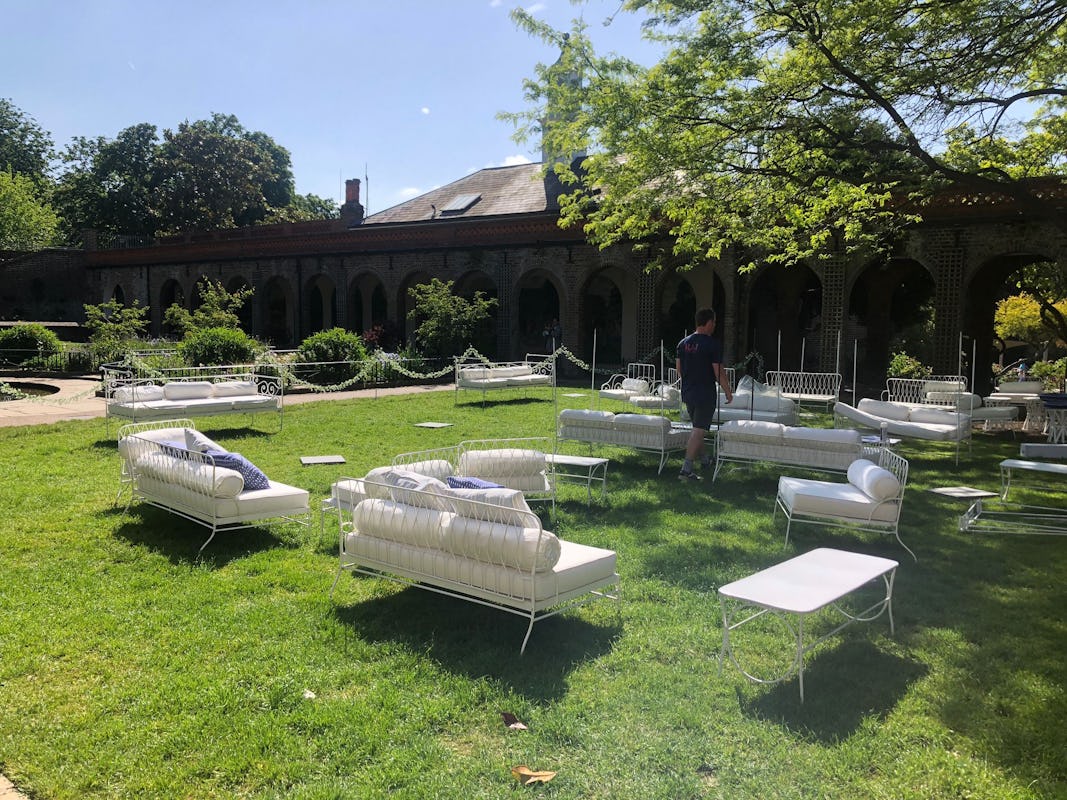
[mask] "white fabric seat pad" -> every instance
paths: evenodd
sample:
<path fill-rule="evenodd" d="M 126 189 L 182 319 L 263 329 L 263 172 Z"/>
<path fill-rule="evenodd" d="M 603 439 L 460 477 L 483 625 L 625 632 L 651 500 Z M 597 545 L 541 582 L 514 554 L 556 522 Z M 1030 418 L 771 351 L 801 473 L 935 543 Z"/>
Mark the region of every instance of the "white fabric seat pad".
<path fill-rule="evenodd" d="M 209 522 L 213 520 L 220 526 L 286 515 L 306 514 L 309 510 L 310 496 L 307 490 L 272 481 L 269 489 L 244 491 L 234 498 L 215 498 L 159 480 L 142 476 L 138 480 L 138 491 L 146 501 L 165 506 L 172 506 L 199 519 Z"/>
<path fill-rule="evenodd" d="M 849 483 L 838 483 L 782 476 L 779 480 L 778 495 L 787 511 L 812 516 L 840 518 L 859 521 L 873 520 L 890 524 L 895 523 L 899 515 L 899 505 L 895 502 L 877 502 Z"/>

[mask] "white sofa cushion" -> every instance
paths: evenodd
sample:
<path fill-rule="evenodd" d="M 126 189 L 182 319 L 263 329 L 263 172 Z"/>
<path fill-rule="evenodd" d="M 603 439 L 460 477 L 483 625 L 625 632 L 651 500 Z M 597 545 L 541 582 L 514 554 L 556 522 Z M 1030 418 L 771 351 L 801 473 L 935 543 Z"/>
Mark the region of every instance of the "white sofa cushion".
<path fill-rule="evenodd" d="M 462 381 L 483 380 L 491 377 L 491 370 L 487 367 L 465 367 L 460 369 L 458 378 Z"/>
<path fill-rule="evenodd" d="M 257 384 L 253 381 L 224 381 L 213 384 L 212 389 L 212 396 L 217 397 L 230 397 L 254 395 L 258 394 Z"/>
<path fill-rule="evenodd" d="M 614 428 L 618 430 L 627 429 L 640 429 L 644 432 L 669 430 L 671 426 L 670 420 L 666 417 L 655 415 L 632 414 L 623 413 L 614 415 Z"/>
<path fill-rule="evenodd" d="M 331 487 L 331 496 L 338 504 L 347 509 L 352 509 L 361 502 L 368 498 L 364 481 L 357 479 L 337 480 Z"/>
<path fill-rule="evenodd" d="M 605 411 L 585 409 L 565 409 L 560 412 L 559 417 L 561 424 L 609 429 L 613 427 L 615 414 L 609 411 Z"/>
<path fill-rule="evenodd" d="M 994 394 L 1030 394 L 1035 395 L 1044 391 L 1044 385 L 1042 381 L 1011 381 L 1001 383 L 996 389 Z"/>
<path fill-rule="evenodd" d="M 650 387 L 648 380 L 637 378 L 626 378 L 622 380 L 619 388 L 625 392 L 637 394 L 648 394 Z"/>
<path fill-rule="evenodd" d="M 719 429 L 719 436 L 725 433 L 728 438 L 734 438 L 744 441 L 753 441 L 764 442 L 769 440 L 780 441 L 784 436 L 785 426 L 779 423 L 759 420 L 729 420 L 721 425 Z"/>
<path fill-rule="evenodd" d="M 955 411 L 946 410 L 935 408 L 914 408 L 909 414 L 909 422 L 926 423 L 941 425 L 952 425 L 963 424 L 959 413 Z"/>
<path fill-rule="evenodd" d="M 864 398 L 859 401 L 856 407 L 861 411 L 872 416 L 889 420 L 908 421 L 909 417 L 910 407 L 905 404 Z"/>
<path fill-rule="evenodd" d="M 202 433 L 194 429 L 189 428 L 184 430 L 184 437 L 186 449 L 202 453 L 212 450 L 225 452 L 225 448 L 218 444 Z"/>
<path fill-rule="evenodd" d="M 424 548 L 441 549 L 445 523 L 453 516 L 451 512 L 375 498 L 370 498 L 358 503 L 353 513 L 354 528 L 361 534 Z M 407 492 L 409 497 L 415 493 Z"/>
<path fill-rule="evenodd" d="M 456 513 L 466 517 L 498 522 L 504 524 L 526 526 L 532 519 L 521 512 L 531 512 L 530 508 L 526 501 L 522 491 L 504 487 L 499 488 L 464 489 L 449 488 L 449 496 L 453 499 L 452 506 Z M 477 503 L 489 504 L 490 509 Z"/>
<path fill-rule="evenodd" d="M 859 431 L 852 429 L 835 429 L 815 428 L 791 426 L 784 429 L 782 438 L 802 446 L 806 443 L 831 449 L 845 449 L 858 448 L 862 446 L 862 435 Z"/>
<path fill-rule="evenodd" d="M 122 403 L 152 401 L 164 399 L 164 390 L 162 386 L 145 384 L 147 385 L 123 386 L 116 388 L 112 394 L 112 401 Z"/>

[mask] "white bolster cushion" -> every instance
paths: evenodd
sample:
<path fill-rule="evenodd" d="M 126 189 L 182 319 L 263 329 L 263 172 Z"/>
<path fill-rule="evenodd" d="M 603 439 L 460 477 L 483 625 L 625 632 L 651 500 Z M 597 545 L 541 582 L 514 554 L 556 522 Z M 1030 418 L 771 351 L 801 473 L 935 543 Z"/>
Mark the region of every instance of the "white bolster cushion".
<path fill-rule="evenodd" d="M 212 396 L 217 397 L 227 397 L 257 395 L 258 391 L 257 384 L 253 381 L 224 381 L 213 384 L 212 392 Z"/>
<path fill-rule="evenodd" d="M 116 388 L 112 395 L 113 401 L 121 403 L 155 401 L 164 399 L 164 390 L 162 386 L 152 385 L 138 385 L 136 386 L 125 386 Z"/>
<path fill-rule="evenodd" d="M 1015 381 L 1013 382 L 1002 382 L 996 389 L 996 393 L 1023 394 L 1036 394 L 1044 391 L 1044 384 L 1040 381 Z"/>
<path fill-rule="evenodd" d="M 454 474 L 452 464 L 446 459 L 430 459 L 409 463 L 396 465 L 397 468 L 407 471 L 434 478 L 438 480 L 444 480 Z"/>
<path fill-rule="evenodd" d="M 498 523 L 454 515 L 443 526 L 444 549 L 457 555 L 526 571 L 544 572 L 552 569 L 560 559 L 561 547 L 558 538 L 552 533 L 536 527 L 523 527 Z"/>
<path fill-rule="evenodd" d="M 206 381 L 187 381 L 185 382 L 173 382 L 165 384 L 163 388 L 165 400 L 205 399 L 211 397 L 213 384 Z"/>
<path fill-rule="evenodd" d="M 446 498 L 449 490 L 446 484 L 435 478 L 403 470 L 393 469 L 385 475 L 386 481 L 392 486 L 391 499 L 395 502 L 417 507 L 443 511 L 451 511 L 451 505 Z"/>
<path fill-rule="evenodd" d="M 359 503 L 352 514 L 355 528 L 360 534 L 423 548 L 441 549 L 442 535 L 452 514 L 434 509 L 413 506 L 371 497 Z"/>
<path fill-rule="evenodd" d="M 244 490 L 244 479 L 239 472 L 227 468 L 217 467 L 205 462 L 173 457 L 160 451 L 146 455 L 137 461 L 137 468 L 147 476 L 163 482 L 178 485 L 216 498 L 229 499 L 235 498 Z"/>
<path fill-rule="evenodd" d="M 887 401 L 881 401 L 868 398 L 864 398 L 859 401 L 856 407 L 860 410 L 872 416 L 901 421 L 907 421 L 909 417 L 909 407 L 905 404 L 896 403 Z"/>
<path fill-rule="evenodd" d="M 902 485 L 894 474 L 866 459 L 856 459 L 849 467 L 847 473 L 848 481 L 854 486 L 868 496 L 877 501 L 883 501 L 891 499 L 897 496 Z"/>
<path fill-rule="evenodd" d="M 545 470 L 546 464 L 544 453 L 535 450 L 512 448 L 481 450 L 466 450 L 460 455 L 457 467 L 458 475 L 466 477 L 477 477 L 489 480 L 499 477 L 539 474 Z"/>
<path fill-rule="evenodd" d="M 569 425 L 610 429 L 613 425 L 615 415 L 614 412 L 585 409 L 563 409 L 559 415 L 560 423 Z"/>
<path fill-rule="evenodd" d="M 491 372 L 489 368 L 485 367 L 468 367 L 460 369 L 459 374 L 460 381 L 477 380 L 483 380 L 491 377 Z"/>
<path fill-rule="evenodd" d="M 631 392 L 639 394 L 647 394 L 650 387 L 647 380 L 636 378 L 624 378 L 619 388 L 626 392 Z"/>
<path fill-rule="evenodd" d="M 721 425 L 719 431 L 720 436 L 725 433 L 729 436 L 746 440 L 764 441 L 768 439 L 779 440 L 783 438 L 785 426 L 775 422 L 755 420 L 729 420 Z"/>

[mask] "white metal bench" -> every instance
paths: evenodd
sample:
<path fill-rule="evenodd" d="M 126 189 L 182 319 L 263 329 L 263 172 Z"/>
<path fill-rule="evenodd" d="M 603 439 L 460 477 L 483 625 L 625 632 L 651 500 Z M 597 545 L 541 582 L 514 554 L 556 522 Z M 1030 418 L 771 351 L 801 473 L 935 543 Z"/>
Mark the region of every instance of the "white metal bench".
<path fill-rule="evenodd" d="M 838 373 L 769 371 L 766 375 L 766 383 L 768 387 L 780 389 L 782 395 L 800 404 L 822 404 L 828 412 L 838 399 L 841 387 L 842 376 Z"/>

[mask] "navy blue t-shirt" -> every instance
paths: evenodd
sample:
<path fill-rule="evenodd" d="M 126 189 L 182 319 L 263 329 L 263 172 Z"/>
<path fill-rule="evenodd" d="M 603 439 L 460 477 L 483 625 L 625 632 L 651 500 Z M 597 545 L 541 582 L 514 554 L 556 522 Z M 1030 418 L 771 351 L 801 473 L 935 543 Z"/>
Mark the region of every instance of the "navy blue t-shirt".
<path fill-rule="evenodd" d="M 680 341 L 677 347 L 677 354 L 681 368 L 681 393 L 684 403 L 702 405 L 718 403 L 718 382 L 712 365 L 722 363 L 722 346 L 720 341 L 706 334 L 695 332 Z"/>

